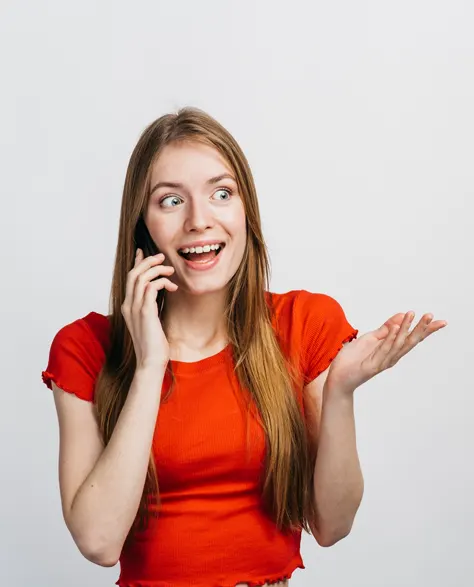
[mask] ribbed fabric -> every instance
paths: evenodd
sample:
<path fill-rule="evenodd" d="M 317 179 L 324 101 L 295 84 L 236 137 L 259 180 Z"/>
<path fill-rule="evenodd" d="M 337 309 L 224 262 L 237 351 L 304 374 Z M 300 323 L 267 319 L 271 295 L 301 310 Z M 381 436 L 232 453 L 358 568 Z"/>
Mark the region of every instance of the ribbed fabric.
<path fill-rule="evenodd" d="M 137 533 L 125 545 L 120 558 L 121 572 L 116 585 L 127 587 L 233 587 L 238 583 L 248 583 L 251 587 L 290 578 L 296 568 L 305 568 L 300 553 L 301 532 L 281 533 L 262 507 L 259 487 L 264 472 L 265 437 L 258 413 L 252 416 L 249 423 L 251 441 L 249 455 L 245 450 L 245 421 L 238 399 L 241 393 L 235 373 L 231 345 L 214 355 L 193 363 L 171 361 L 177 383 L 169 399 L 160 405 L 153 445 L 159 480 L 161 504 L 158 517 L 154 517 L 146 531 Z M 331 296 L 299 290 L 281 294 L 266 294 L 273 309 L 273 325 L 283 352 L 300 366 L 301 380 L 295 391 L 301 408 L 303 386 L 327 368 L 344 342 L 356 337 L 358 332 L 348 322 L 340 305 Z M 50 389 L 52 379 L 61 388 L 87 401 L 94 400 L 94 384 L 104 360 L 107 346 L 109 322 L 106 316 L 92 312 L 59 330 L 52 342 L 47 369 L 41 373 L 43 381 Z M 169 380 L 165 378 L 161 395 L 167 392 Z"/>

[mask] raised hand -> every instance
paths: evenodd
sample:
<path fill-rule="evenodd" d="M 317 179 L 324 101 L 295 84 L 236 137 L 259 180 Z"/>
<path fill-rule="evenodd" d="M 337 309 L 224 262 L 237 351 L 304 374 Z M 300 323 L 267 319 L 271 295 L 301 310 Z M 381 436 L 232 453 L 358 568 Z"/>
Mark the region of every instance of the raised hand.
<path fill-rule="evenodd" d="M 434 321 L 432 314 L 425 314 L 410 333 L 409 329 L 414 317 L 414 312 L 396 314 L 390 318 L 379 328 L 345 344 L 331 364 L 326 382 L 329 387 L 335 387 L 348 393 L 352 393 L 359 386 L 381 372 L 396 365 L 398 361 L 418 344 L 435 332 L 445 327 L 448 322 L 440 320 Z"/>
<path fill-rule="evenodd" d="M 164 257 L 162 253 L 144 258 L 142 250 L 137 248 L 134 266 L 127 276 L 126 291 L 125 299 L 122 305 L 121 310 L 132 339 L 136 355 L 137 368 L 150 366 L 161 367 L 166 366 L 169 359 L 169 345 L 162 327 L 158 314 L 156 299 L 158 291 L 164 288 L 168 291 L 172 292 L 177 290 L 178 286 L 166 277 L 171 275 L 174 271 L 173 267 L 163 265 Z"/>

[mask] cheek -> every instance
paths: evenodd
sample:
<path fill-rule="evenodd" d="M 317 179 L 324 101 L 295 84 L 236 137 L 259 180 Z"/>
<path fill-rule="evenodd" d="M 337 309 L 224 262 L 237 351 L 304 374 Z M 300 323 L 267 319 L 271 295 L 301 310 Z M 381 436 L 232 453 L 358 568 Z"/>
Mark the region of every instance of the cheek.
<path fill-rule="evenodd" d="M 166 249 L 167 245 L 171 242 L 172 238 L 176 231 L 172 220 L 166 219 L 166 223 L 163 218 L 159 218 L 150 216 L 148 219 L 147 224 L 148 229 L 153 240 L 159 249 L 162 250 Z"/>
<path fill-rule="evenodd" d="M 227 210 L 226 212 L 225 222 L 230 233 L 235 237 L 241 235 L 242 235 L 245 240 L 246 226 L 246 219 L 245 212 L 243 206 L 241 202 L 231 210 Z"/>
<path fill-rule="evenodd" d="M 236 255 L 238 257 L 238 261 L 240 262 L 244 254 L 245 249 L 247 241 L 247 237 L 246 220 L 243 214 L 240 219 L 234 219 L 235 221 L 232 227 L 232 234 L 235 247 Z"/>
<path fill-rule="evenodd" d="M 245 248 L 246 243 L 247 239 L 247 228 L 246 217 L 244 212 L 242 209 L 241 217 L 240 215 L 238 226 L 238 230 L 242 247 Z"/>

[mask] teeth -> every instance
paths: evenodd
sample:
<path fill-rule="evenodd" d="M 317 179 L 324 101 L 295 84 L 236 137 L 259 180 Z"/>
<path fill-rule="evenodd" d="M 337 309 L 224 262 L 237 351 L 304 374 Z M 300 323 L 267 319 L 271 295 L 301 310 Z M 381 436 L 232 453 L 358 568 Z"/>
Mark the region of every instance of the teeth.
<path fill-rule="evenodd" d="M 220 249 L 220 244 L 211 244 L 213 245 L 208 245 L 188 248 L 180 249 L 180 252 L 187 254 L 188 253 L 198 253 L 209 252 L 212 250 L 216 250 Z"/>

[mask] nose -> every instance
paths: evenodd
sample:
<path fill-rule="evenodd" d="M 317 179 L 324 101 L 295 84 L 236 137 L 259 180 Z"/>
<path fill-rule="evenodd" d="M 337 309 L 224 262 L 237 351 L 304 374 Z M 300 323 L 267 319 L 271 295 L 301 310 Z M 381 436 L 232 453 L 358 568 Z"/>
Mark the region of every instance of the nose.
<path fill-rule="evenodd" d="M 204 201 L 198 201 L 198 198 L 191 202 L 188 208 L 188 213 L 185 222 L 185 230 L 189 232 L 202 232 L 214 226 L 214 220 L 208 202 Z"/>

